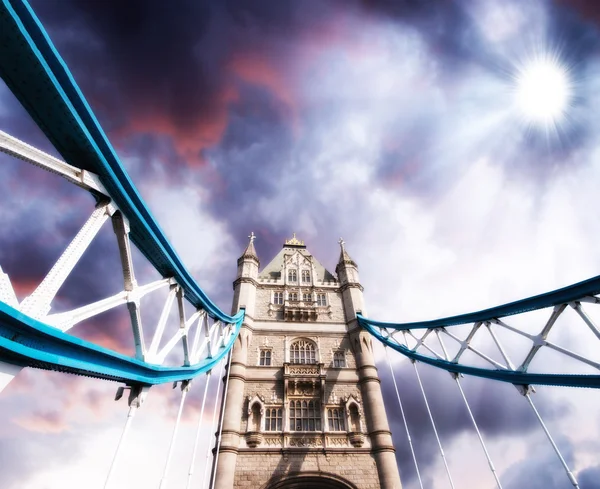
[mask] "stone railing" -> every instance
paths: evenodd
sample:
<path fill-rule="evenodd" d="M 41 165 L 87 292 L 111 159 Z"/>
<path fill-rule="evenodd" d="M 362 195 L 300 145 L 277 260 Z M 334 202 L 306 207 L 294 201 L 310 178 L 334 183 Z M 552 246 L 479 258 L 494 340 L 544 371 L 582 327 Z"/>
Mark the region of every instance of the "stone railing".
<path fill-rule="evenodd" d="M 322 364 L 296 364 L 284 363 L 284 375 L 288 375 L 301 376 L 305 377 L 308 376 L 318 376 L 322 374 Z"/>

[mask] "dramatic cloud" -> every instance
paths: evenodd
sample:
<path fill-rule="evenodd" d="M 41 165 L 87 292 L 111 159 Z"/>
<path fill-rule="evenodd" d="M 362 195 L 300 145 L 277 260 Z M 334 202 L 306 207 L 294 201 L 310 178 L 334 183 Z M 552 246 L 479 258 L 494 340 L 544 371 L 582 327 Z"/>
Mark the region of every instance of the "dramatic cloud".
<path fill-rule="evenodd" d="M 329 269 L 334 269 L 339 252 L 336 242 L 341 234 L 361 273 L 369 315 L 381 320 L 425 319 L 483 308 L 566 285 L 599 273 L 600 222 L 593 217 L 599 180 L 600 16 L 594 1 L 366 1 L 244 2 L 181 1 L 176 9 L 159 1 L 110 1 L 38 0 L 30 2 L 66 61 L 155 217 L 198 282 L 223 309 L 229 310 L 236 259 L 253 230 L 263 265 L 280 249 L 283 239 L 294 231 Z M 112 402 L 117 384 L 27 370 L 4 391 L 0 449 L 1 487 L 59 487 L 69 477 L 75 486 L 104 479 L 127 411 L 126 401 Z M 53 176 L 0 154 L 0 266 L 9 274 L 20 300 L 34 289 L 94 209 L 89 195 Z M 569 482 L 528 406 L 513 386 L 466 378 L 461 381 L 505 487 L 563 487 Z M 584 489 L 595 489 L 598 478 L 596 393 L 540 388 L 534 399 Z M 455 480 L 463 487 L 493 487 L 494 483 L 457 389 L 449 375 L 423 366 L 420 371 Z M 553 134 L 524 124 L 513 100 L 517 66 L 546 48 L 556 54 L 568 69 L 574 91 L 565 123 Z M 116 479 L 132 487 L 142 483 L 131 475 L 143 471 L 145 485 L 159 481 L 181 391 L 155 387 L 140 416 Z M 118 293 L 123 285 L 114 233 L 107 222 L 58 295 L 52 312 L 65 310 Z M 419 463 L 429 484 L 445 488 L 444 469 L 411 365 L 393 360 Z M 71 333 L 128 354 L 134 349 L 128 315 L 124 306 L 75 327 Z M 0 128 L 54 155 L 55 151 L 3 84 L 0 88 Z M 384 358 L 377 349 L 383 388 L 405 487 L 417 487 L 403 424 Z M 596 339 L 571 311 L 553 330 L 553 341 L 597 360 Z M 190 393 L 173 482 L 183 482 L 204 387 L 198 380 Z M 165 290 L 142 300 L 147 344 L 167 294 Z M 137 252 L 134 257 L 139 284 L 158 277 Z M 546 312 L 530 319 L 512 318 L 515 324 L 537 335 Z M 570 368 L 567 362 L 541 354 L 534 368 Z M 508 341 L 507 346 L 522 361 L 521 344 Z M 67 468 L 55 446 L 72 454 Z M 211 400 L 203 418 L 209 423 L 214 404 Z"/>

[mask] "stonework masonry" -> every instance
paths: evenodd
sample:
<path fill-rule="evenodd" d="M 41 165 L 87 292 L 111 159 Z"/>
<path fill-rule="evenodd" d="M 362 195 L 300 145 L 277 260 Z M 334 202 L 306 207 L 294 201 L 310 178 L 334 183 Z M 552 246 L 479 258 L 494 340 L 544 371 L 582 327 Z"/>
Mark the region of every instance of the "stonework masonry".
<path fill-rule="evenodd" d="M 273 260 L 259 272 L 260 263 L 255 251 L 253 235 L 248 246 L 238 261 L 238 275 L 234 283 L 233 313 L 245 307 L 246 317 L 232 354 L 222 432 L 214 483 L 216 489 L 250 488 L 255 489 L 308 488 L 401 489 L 395 454 L 373 357 L 371 338 L 357 326 L 356 312 L 365 313 L 358 269 L 340 241 L 341 253 L 335 276 L 326 270 L 295 237 L 287 241 Z"/>

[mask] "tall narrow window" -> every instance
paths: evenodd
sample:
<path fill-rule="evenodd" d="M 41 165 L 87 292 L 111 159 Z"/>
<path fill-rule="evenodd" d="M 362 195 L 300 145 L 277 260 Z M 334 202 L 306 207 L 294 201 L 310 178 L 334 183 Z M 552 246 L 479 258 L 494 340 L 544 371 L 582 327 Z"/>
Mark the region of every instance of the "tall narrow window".
<path fill-rule="evenodd" d="M 312 364 L 316 363 L 316 352 L 315 345 L 311 342 L 307 340 L 302 339 L 294 341 L 290 347 L 290 362 L 296 364 Z"/>
<path fill-rule="evenodd" d="M 282 305 L 284 301 L 283 298 L 283 292 L 274 292 L 273 303 L 277 305 Z"/>
<path fill-rule="evenodd" d="M 251 412 L 251 417 L 249 421 L 250 431 L 256 432 L 260 431 L 261 414 L 260 412 L 261 408 L 260 403 L 256 402 L 252 405 Z"/>
<path fill-rule="evenodd" d="M 290 292 L 289 295 L 289 300 L 292 301 L 298 301 L 298 294 L 295 292 Z"/>
<path fill-rule="evenodd" d="M 303 284 L 304 283 L 310 283 L 310 272 L 307 270 L 302 270 L 301 276 Z"/>
<path fill-rule="evenodd" d="M 290 402 L 290 429 L 293 431 L 321 431 L 321 418 L 319 401 L 314 400 L 297 400 Z"/>
<path fill-rule="evenodd" d="M 338 351 L 333 353 L 333 367 L 336 368 L 342 368 L 346 367 L 345 356 L 344 352 L 342 351 Z"/>
<path fill-rule="evenodd" d="M 350 427 L 352 432 L 359 432 L 361 431 L 360 422 L 360 417 L 358 409 L 356 405 L 355 404 L 351 404 L 349 409 L 350 421 L 351 426 Z"/>
<path fill-rule="evenodd" d="M 326 294 L 317 294 L 317 305 L 320 306 L 325 306 L 327 305 Z"/>
<path fill-rule="evenodd" d="M 312 301 L 311 296 L 311 294 L 307 293 L 303 293 L 303 301 L 306 302 L 310 302 Z"/>
<path fill-rule="evenodd" d="M 282 431 L 282 408 L 267 408 L 265 411 L 265 431 Z"/>
<path fill-rule="evenodd" d="M 294 269 L 290 269 L 288 272 L 288 282 L 293 282 L 293 283 L 297 282 L 297 271 Z"/>
<path fill-rule="evenodd" d="M 259 365 L 264 366 L 270 366 L 271 364 L 271 350 L 269 349 L 261 349 L 260 354 Z"/>
<path fill-rule="evenodd" d="M 345 431 L 345 426 L 344 419 L 342 410 L 337 408 L 332 409 L 328 409 L 328 423 L 329 431 Z"/>

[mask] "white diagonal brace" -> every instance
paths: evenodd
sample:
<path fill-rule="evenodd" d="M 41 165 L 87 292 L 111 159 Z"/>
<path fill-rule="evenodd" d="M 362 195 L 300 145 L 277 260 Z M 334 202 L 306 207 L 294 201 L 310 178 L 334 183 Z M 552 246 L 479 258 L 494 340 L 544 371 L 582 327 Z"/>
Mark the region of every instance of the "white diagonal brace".
<path fill-rule="evenodd" d="M 585 312 L 579 302 L 575 302 L 570 304 L 570 305 L 579 315 L 596 336 L 600 340 L 600 332 L 594 323 Z"/>
<path fill-rule="evenodd" d="M 46 323 L 63 331 L 67 331 L 76 324 L 84 320 L 123 304 L 127 303 L 127 292 L 123 291 L 112 296 L 82 307 L 66 312 L 57 314 L 49 315 L 44 319 Z"/>
<path fill-rule="evenodd" d="M 177 343 L 185 334 L 185 329 L 179 328 L 175 333 L 153 359 L 152 359 L 155 363 L 162 364 L 167 356 Z"/>
<path fill-rule="evenodd" d="M 98 205 L 92 214 L 34 292 L 21 303 L 20 311 L 36 319 L 40 319 L 46 316 L 50 310 L 52 300 L 102 226 L 109 216 L 110 204 L 105 202 Z"/>
<path fill-rule="evenodd" d="M 151 359 L 157 353 L 164 331 L 171 309 L 175 296 L 177 292 L 178 286 L 172 284 L 156 328 L 151 344 L 148 350 L 148 355 Z"/>
<path fill-rule="evenodd" d="M 512 370 L 516 370 L 515 369 L 514 365 L 508 356 L 499 340 L 492 329 L 491 324 L 488 320 L 485 324 L 488 331 L 497 347 L 504 359 L 508 368 Z"/>
<path fill-rule="evenodd" d="M 48 171 L 60 175 L 70 182 L 84 189 L 97 194 L 102 194 L 108 197 L 109 194 L 100 182 L 98 176 L 86 170 L 80 169 L 70 165 L 0 130 L 0 151 L 10 155 Z"/>
<path fill-rule="evenodd" d="M 220 322 L 217 319 L 209 329 L 208 322 L 208 315 L 205 323 L 206 329 L 204 340 L 199 346 L 198 344 L 198 349 L 193 356 L 193 363 L 197 363 L 203 354 L 205 349 L 207 349 L 207 358 L 213 358 L 213 346 L 212 346 L 215 329 L 219 326 Z"/>
<path fill-rule="evenodd" d="M 462 341 L 444 329 L 444 331 L 447 335 L 451 337 L 462 344 L 459 350 L 452 361 L 453 363 L 457 363 L 460 358 L 466 349 L 469 348 L 470 343 L 473 338 L 475 334 L 481 326 L 482 322 L 476 322 L 473 326 L 469 334 L 466 339 Z"/>
<path fill-rule="evenodd" d="M 566 304 L 562 304 L 554 307 L 551 315 L 546 324 L 540 333 L 532 338 L 533 345 L 522 363 L 517 370 L 523 372 L 525 372 L 533 359 L 537 353 L 544 344 L 551 329 L 560 315 L 566 309 Z"/>
<path fill-rule="evenodd" d="M 565 348 L 563 348 L 548 341 L 545 341 L 544 344 L 545 347 L 552 349 L 572 358 L 582 362 L 595 368 L 600 370 L 600 363 L 594 361 L 577 354 Z"/>
<path fill-rule="evenodd" d="M 192 362 L 194 362 L 195 354 L 198 348 L 199 343 L 202 330 L 202 326 L 207 317 L 206 311 L 201 310 L 197 310 L 195 315 L 192 316 L 188 321 L 188 329 L 192 327 L 194 322 L 197 318 L 196 329 L 193 341 L 191 350 Z"/>

